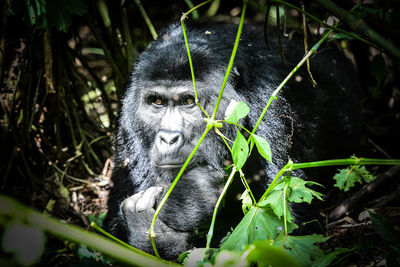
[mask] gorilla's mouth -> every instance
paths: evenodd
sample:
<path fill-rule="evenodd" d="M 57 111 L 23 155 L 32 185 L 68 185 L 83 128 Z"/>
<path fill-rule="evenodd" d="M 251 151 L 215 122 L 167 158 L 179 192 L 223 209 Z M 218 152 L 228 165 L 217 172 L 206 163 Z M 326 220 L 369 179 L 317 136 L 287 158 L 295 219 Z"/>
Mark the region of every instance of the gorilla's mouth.
<path fill-rule="evenodd" d="M 184 163 L 168 163 L 160 162 L 162 163 L 158 162 L 152 161 L 152 163 L 155 167 L 163 169 L 170 169 L 181 168 L 183 164 Z"/>

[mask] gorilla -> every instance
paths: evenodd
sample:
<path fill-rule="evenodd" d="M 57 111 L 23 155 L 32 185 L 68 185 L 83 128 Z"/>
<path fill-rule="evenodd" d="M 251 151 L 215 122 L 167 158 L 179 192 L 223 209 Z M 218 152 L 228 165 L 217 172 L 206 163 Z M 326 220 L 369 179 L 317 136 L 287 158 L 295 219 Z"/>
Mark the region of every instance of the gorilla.
<path fill-rule="evenodd" d="M 148 232 L 156 208 L 206 127 L 205 116 L 196 104 L 188 58 L 181 26 L 174 24 L 162 32 L 159 39 L 150 44 L 137 60 L 123 96 L 115 142 L 114 166 L 112 175 L 113 187 L 110 192 L 105 227 L 113 235 L 144 251 L 153 253 Z M 295 78 L 287 84 L 267 113 L 256 132 L 270 143 L 273 157 L 272 163 L 261 160 L 258 155 L 252 155 L 243 169 L 255 191 L 263 192 L 269 182 L 288 161 L 303 162 L 349 156 L 354 153 L 360 120 L 358 110 L 357 84 L 352 66 L 337 49 L 333 42 L 320 49 L 317 55 L 311 59 L 311 71 L 319 85 L 313 87 L 306 70 L 299 71 Z M 205 138 L 158 216 L 155 227 L 157 249 L 164 259 L 177 260 L 177 256 L 204 241 L 205 235 L 200 232 L 209 223 L 225 178 L 224 168 L 231 159 L 229 151 L 219 136 L 211 131 Z M 288 65 L 282 63 L 277 39 L 271 36 L 267 47 L 261 28 L 245 24 L 232 70 L 215 119 L 223 120 L 225 111 L 232 100 L 246 102 L 251 110 L 248 116 L 239 122 L 251 131 L 271 94 L 304 54 L 302 37 L 295 35 L 283 43 Z M 208 114 L 212 114 L 230 58 L 237 30 L 236 25 L 188 25 L 187 32 L 200 104 Z M 234 215 L 223 222 L 226 228 L 234 227 L 241 210 L 234 207 L 231 201 L 225 201 L 224 210 L 230 210 Z M 235 140 L 236 127 L 225 124 L 220 130 L 229 140 Z M 316 179 L 309 173 L 298 171 L 295 175 L 303 178 Z M 305 215 L 293 208 L 298 221 Z"/>

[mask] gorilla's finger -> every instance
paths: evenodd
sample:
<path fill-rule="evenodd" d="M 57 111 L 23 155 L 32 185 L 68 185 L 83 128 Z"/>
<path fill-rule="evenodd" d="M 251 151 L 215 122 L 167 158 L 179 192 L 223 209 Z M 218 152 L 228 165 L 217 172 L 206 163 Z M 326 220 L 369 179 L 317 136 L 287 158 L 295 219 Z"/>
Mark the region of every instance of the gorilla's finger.
<path fill-rule="evenodd" d="M 157 197 L 162 193 L 163 189 L 162 187 L 151 187 L 145 191 L 141 198 L 137 201 L 136 206 L 136 211 L 139 212 L 146 210 L 152 209 L 153 208 Z"/>
<path fill-rule="evenodd" d="M 123 212 L 134 212 L 136 209 L 136 204 L 138 201 L 142 196 L 144 192 L 145 191 L 141 191 L 124 200 L 121 204 L 121 208 Z"/>

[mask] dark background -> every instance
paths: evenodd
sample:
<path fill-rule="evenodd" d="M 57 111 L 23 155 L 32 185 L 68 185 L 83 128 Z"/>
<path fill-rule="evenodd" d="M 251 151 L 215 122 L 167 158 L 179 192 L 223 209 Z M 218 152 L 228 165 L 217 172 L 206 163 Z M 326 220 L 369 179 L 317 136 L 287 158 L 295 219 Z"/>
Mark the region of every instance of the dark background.
<path fill-rule="evenodd" d="M 112 136 L 117 116 L 118 102 L 133 62 L 138 55 L 153 38 L 136 1 L 54 0 L 3 0 L 0 9 L 1 25 L 0 32 L 0 129 L 0 186 L 1 194 L 12 196 L 27 205 L 83 227 L 89 227 L 88 214 L 101 215 L 106 209 L 106 200 L 112 163 Z M 361 85 L 360 98 L 362 102 L 363 123 L 362 140 L 362 156 L 377 158 L 400 158 L 400 89 L 399 56 L 378 47 L 373 47 L 358 40 L 345 37 L 338 42 L 356 67 Z M 400 41 L 400 22 L 399 1 L 374 1 L 370 0 L 358 7 L 353 14 L 364 21 L 389 43 L 398 48 Z M 190 9 L 185 1 L 143 1 L 142 5 L 157 32 L 172 22 L 178 22 L 182 13 Z M 242 1 L 216 1 L 213 10 L 207 5 L 198 10 L 199 18 L 190 17 L 188 21 L 238 23 Z M 250 1 L 245 22 L 264 25 L 267 1 Z M 393 194 L 399 177 L 393 177 L 383 193 L 379 193 L 374 203 L 381 203 L 390 196 L 383 207 L 398 207 L 398 196 Z M 314 1 L 304 1 L 305 10 L 322 20 L 329 21 L 333 14 Z M 302 18 L 300 13 L 287 7 L 286 25 L 301 30 Z M 308 18 L 308 40 L 310 48 L 319 38 L 320 25 Z M 52 248 L 43 257 L 42 262 L 59 262 L 54 255 L 55 250 L 66 246 L 62 243 L 50 240 L 47 245 Z M 337 0 L 333 2 L 349 11 L 358 2 Z M 327 201 L 332 209 L 347 195 L 341 195 Z M 275 17 L 271 16 L 269 23 L 269 34 L 276 34 Z M 71 260 L 73 250 L 67 250 L 60 258 Z M 350 31 L 354 22 L 340 25 L 342 29 Z M 369 170 L 377 174 L 383 172 L 386 168 L 376 167 Z M 373 43 L 374 37 L 359 34 Z M 298 6 L 300 1 L 289 1 Z"/>

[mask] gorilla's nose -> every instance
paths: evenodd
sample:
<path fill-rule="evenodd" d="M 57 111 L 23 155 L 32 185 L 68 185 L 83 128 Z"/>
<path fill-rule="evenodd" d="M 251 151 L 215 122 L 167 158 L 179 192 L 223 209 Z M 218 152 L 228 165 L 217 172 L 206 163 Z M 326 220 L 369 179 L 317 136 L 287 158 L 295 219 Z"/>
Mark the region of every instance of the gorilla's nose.
<path fill-rule="evenodd" d="M 181 133 L 177 132 L 166 131 L 163 131 L 159 132 L 159 145 L 165 149 L 175 149 L 179 148 L 182 144 L 183 143 L 183 139 Z"/>

